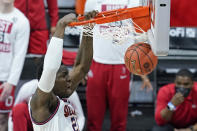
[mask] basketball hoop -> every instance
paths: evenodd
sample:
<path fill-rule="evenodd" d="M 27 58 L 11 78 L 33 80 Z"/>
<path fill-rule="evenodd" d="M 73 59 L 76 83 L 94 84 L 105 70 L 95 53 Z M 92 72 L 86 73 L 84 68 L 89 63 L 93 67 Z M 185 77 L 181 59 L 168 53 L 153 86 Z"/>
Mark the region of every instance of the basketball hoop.
<path fill-rule="evenodd" d="M 107 28 L 102 32 L 100 32 L 101 31 L 95 29 L 95 32 L 99 32 L 95 35 L 95 37 L 102 37 L 106 39 L 110 39 L 112 38 L 115 44 L 121 44 L 125 43 L 126 40 L 130 39 L 134 39 L 135 42 L 147 42 L 148 38 L 147 33 L 146 33 L 149 28 L 150 30 L 150 22 L 149 7 L 147 6 L 142 6 L 140 7 L 130 8 L 124 9 L 120 9 L 102 12 L 98 13 L 98 15 L 92 19 L 90 20 L 85 20 L 84 16 L 82 16 L 78 17 L 79 22 L 73 22 L 68 25 L 71 26 L 76 26 L 85 25 L 93 23 L 98 24 L 102 24 L 115 22 L 124 20 L 124 24 L 120 25 L 111 25 L 109 24 Z M 87 35 L 92 37 L 93 35 L 93 31 L 88 28 L 84 28 L 83 30 Z"/>
<path fill-rule="evenodd" d="M 129 38 L 134 39 L 135 43 L 142 42 L 148 42 L 151 46 L 154 53 L 158 56 L 165 56 L 168 54 L 169 50 L 169 40 L 170 18 L 170 6 L 171 0 L 144 0 L 142 1 L 141 2 L 142 6 L 137 7 L 133 8 L 121 9 L 102 12 L 98 13 L 98 15 L 94 18 L 90 20 L 84 20 L 86 19 L 82 16 L 78 18 L 78 22 L 74 22 L 70 23 L 70 26 L 75 26 L 84 25 L 89 23 L 102 24 L 120 21 L 125 20 L 131 20 L 132 18 L 132 21 L 120 26 L 110 26 L 104 30 L 105 31 L 95 36 L 94 32 L 94 37 L 98 36 L 101 37 L 108 39 L 113 39 L 113 43 L 120 44 L 125 43 L 123 42 Z M 90 33 L 87 35 L 93 36 L 93 32 L 87 30 L 83 30 Z M 129 33 L 132 34 L 132 35 L 127 34 Z"/>
<path fill-rule="evenodd" d="M 101 12 L 97 14 L 97 16 L 90 20 L 85 20 L 85 17 L 83 16 L 79 16 L 78 18 L 78 22 L 72 22 L 68 25 L 71 26 L 75 26 L 84 25 L 89 23 L 102 24 L 109 23 L 117 21 L 119 21 L 131 18 L 136 18 L 145 17 L 149 16 L 149 7 L 147 6 L 139 6 L 141 7 L 128 8 L 124 9 L 120 9 L 108 11 Z"/>

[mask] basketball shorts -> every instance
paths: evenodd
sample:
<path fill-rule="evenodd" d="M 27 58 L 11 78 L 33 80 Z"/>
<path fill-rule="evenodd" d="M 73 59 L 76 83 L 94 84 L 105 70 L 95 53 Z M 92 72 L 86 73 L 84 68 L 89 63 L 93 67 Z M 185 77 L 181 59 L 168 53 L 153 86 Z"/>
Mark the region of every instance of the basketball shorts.
<path fill-rule="evenodd" d="M 28 49 L 28 53 L 31 54 L 37 54 L 42 55 L 46 53 L 47 47 L 47 42 L 49 38 L 49 31 L 47 30 L 34 30 L 36 31 L 31 31 L 30 33 L 30 37 Z"/>
<path fill-rule="evenodd" d="M 10 95 L 11 96 L 7 96 L 9 97 L 4 101 L 0 101 L 0 113 L 6 113 L 10 112 L 10 111 L 12 108 L 14 103 L 15 97 L 14 98 L 15 90 L 15 85 L 12 89 L 12 91 Z M 0 95 L 2 93 L 3 89 L 0 89 Z M 2 84 L 1 82 L 0 85 Z"/>

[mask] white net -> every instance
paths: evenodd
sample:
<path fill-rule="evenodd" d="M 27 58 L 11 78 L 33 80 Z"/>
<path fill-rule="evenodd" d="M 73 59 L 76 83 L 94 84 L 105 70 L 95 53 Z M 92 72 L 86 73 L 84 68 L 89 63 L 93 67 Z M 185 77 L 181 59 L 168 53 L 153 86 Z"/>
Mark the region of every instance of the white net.
<path fill-rule="evenodd" d="M 148 41 L 148 37 L 147 32 L 143 31 L 137 24 L 132 21 L 132 19 L 126 19 L 128 20 L 124 20 L 124 24 L 114 25 L 115 24 L 110 25 L 110 23 L 107 28 L 103 31 L 102 32 L 98 30 L 94 30 L 95 31 L 97 32 L 95 37 L 101 37 L 107 39 L 113 39 L 114 42 L 112 43 L 116 44 L 120 44 L 120 45 L 125 43 L 128 39 L 132 39 L 136 42 L 134 43 L 142 42 L 146 42 Z M 88 36 L 93 36 L 93 30 L 91 30 L 87 29 L 88 30 L 84 29 L 82 30 L 88 34 Z M 136 30 L 138 30 L 143 33 L 137 33 Z"/>

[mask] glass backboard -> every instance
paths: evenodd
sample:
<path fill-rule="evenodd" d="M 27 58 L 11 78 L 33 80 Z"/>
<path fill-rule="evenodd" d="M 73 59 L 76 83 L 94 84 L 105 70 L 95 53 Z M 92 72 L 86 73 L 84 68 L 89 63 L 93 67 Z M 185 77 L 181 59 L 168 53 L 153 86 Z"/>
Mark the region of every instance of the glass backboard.
<path fill-rule="evenodd" d="M 170 0 L 141 0 L 141 2 L 143 6 L 147 6 L 147 4 L 150 8 L 151 22 L 151 28 L 148 32 L 149 43 L 150 43 L 155 55 L 160 56 L 164 56 L 168 55 L 169 47 L 169 39 L 170 21 Z"/>

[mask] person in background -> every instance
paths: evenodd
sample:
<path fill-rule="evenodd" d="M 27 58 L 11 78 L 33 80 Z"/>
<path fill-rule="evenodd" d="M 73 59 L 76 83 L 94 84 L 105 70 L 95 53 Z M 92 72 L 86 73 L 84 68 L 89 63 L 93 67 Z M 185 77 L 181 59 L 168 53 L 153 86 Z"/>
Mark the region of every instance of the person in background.
<path fill-rule="evenodd" d="M 29 20 L 30 22 L 31 31 L 30 32 L 30 37 L 29 42 L 28 53 L 33 55 L 34 56 L 43 55 L 46 53 L 47 47 L 47 42 L 49 38 L 49 31 L 47 25 L 46 15 L 44 3 L 44 0 L 15 0 L 14 3 L 15 7 L 22 11 Z M 57 22 L 58 20 L 58 13 L 57 0 L 47 0 L 48 9 L 50 20 L 50 33 L 53 35 L 55 31 Z"/>
<path fill-rule="evenodd" d="M 107 39 L 100 37 L 96 37 L 98 32 L 93 29 L 93 48 L 94 52 L 93 57 L 93 61 L 90 70 L 88 74 L 87 87 L 86 93 L 87 105 L 87 131 L 98 131 L 102 130 L 102 124 L 107 107 L 109 107 L 110 112 L 111 126 L 111 131 L 125 131 L 126 129 L 127 118 L 128 110 L 128 103 L 130 91 L 129 92 L 131 76 L 130 72 L 126 68 L 124 62 L 124 55 L 127 48 L 134 42 L 131 38 L 122 45 L 114 44 L 113 39 Z M 111 1 L 107 0 L 81 0 L 83 1 L 77 0 L 81 3 L 85 1 L 85 6 L 84 12 L 88 12 L 94 10 L 102 11 L 106 11 L 111 9 L 115 9 L 131 7 L 139 6 L 139 0 L 115 0 Z M 111 24 L 122 24 L 125 22 L 120 21 L 117 22 L 99 25 L 95 25 L 95 29 L 99 31 L 104 31 Z M 142 88 L 148 87 L 148 91 L 152 89 L 152 86 L 147 76 L 141 76 L 142 80 L 143 80 L 143 84 Z M 76 5 L 76 12 L 81 13 L 83 9 L 83 4 L 79 9 L 78 2 Z"/>
<path fill-rule="evenodd" d="M 0 130 L 3 131 L 7 131 L 7 127 L 8 115 L 14 103 L 14 99 L 15 87 L 17 84 L 19 80 L 22 70 L 27 50 L 29 38 L 30 27 L 28 19 L 23 15 L 23 13 L 16 8 L 14 6 L 14 0 L 0 0 L 0 62 L 0 115 Z"/>
<path fill-rule="evenodd" d="M 164 86 L 160 88 L 157 97 L 156 107 L 155 114 L 155 119 L 157 124 L 158 125 L 153 128 L 153 131 L 197 131 L 197 82 L 194 82 L 192 73 L 187 69 L 180 69 L 176 75 L 174 83 L 169 84 Z"/>

